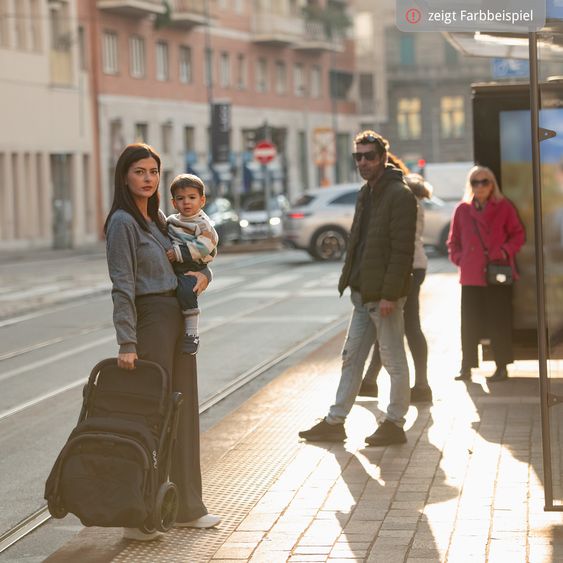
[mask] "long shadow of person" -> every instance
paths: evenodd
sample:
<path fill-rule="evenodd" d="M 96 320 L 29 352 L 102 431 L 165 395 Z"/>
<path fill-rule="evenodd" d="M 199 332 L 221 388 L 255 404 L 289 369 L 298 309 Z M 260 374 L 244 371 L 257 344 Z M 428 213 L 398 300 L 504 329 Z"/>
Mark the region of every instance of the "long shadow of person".
<path fill-rule="evenodd" d="M 525 559 L 528 551 L 528 561 L 563 561 L 563 514 L 559 512 L 545 512 L 544 507 L 544 471 L 542 453 L 541 430 L 538 384 L 537 377 L 518 377 L 517 368 L 509 383 L 491 384 L 487 388 L 476 383 L 467 383 L 467 390 L 475 409 L 477 416 L 472 425 L 476 435 L 469 472 L 478 472 L 481 479 L 480 489 L 486 502 L 482 503 L 483 510 L 480 515 L 490 528 L 490 554 L 501 553 L 508 548 L 517 558 Z M 551 463 L 555 502 L 560 504 L 563 499 L 563 490 L 561 486 L 561 439 L 563 435 L 563 410 L 560 406 L 550 407 L 551 445 Z M 463 490 L 462 502 L 469 502 Z M 556 382 L 551 382 L 556 386 L 563 387 Z"/>
<path fill-rule="evenodd" d="M 407 444 L 382 448 L 365 447 L 362 442 L 349 438 L 346 445 L 316 444 L 331 453 L 326 462 L 328 468 L 336 466 L 337 477 L 318 516 L 332 522 L 332 527 L 327 523 L 326 530 L 335 534 L 335 543 L 328 557 L 335 558 L 352 558 L 358 561 L 382 562 L 403 561 L 413 557 L 436 561 L 445 560 L 451 533 L 451 525 L 455 519 L 458 491 L 457 487 L 450 484 L 448 477 L 442 466 L 442 448 L 449 447 L 449 434 L 437 428 L 430 407 L 417 411 L 412 409 L 416 419 L 408 432 L 409 440 Z M 349 436 L 365 436 L 365 428 L 373 425 L 373 408 L 355 409 L 347 422 Z M 314 539 L 314 526 L 322 527 L 322 523 L 316 522 L 305 533 L 304 540 Z"/>

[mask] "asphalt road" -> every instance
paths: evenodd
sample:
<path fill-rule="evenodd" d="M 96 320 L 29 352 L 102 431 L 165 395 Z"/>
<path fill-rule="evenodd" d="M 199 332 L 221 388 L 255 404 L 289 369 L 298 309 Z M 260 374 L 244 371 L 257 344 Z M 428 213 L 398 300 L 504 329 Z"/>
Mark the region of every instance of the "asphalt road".
<path fill-rule="evenodd" d="M 116 354 L 115 336 L 111 320 L 111 301 L 105 277 L 105 264 L 102 255 L 70 257 L 14 266 L 9 271 L 12 289 L 3 291 L 4 301 L 14 312 L 11 320 L 9 313 L 0 323 L 0 452 L 0 535 L 43 505 L 43 488 L 45 479 L 57 454 L 75 423 L 80 409 L 82 385 L 90 370 L 99 360 Z M 201 340 L 198 362 L 200 401 L 205 402 L 243 374 L 249 372 L 331 326 L 343 330 L 350 311 L 349 298 L 339 299 L 336 287 L 342 264 L 313 262 L 303 253 L 295 251 L 281 251 L 268 254 L 231 255 L 218 258 L 214 265 L 214 282 L 202 298 Z M 39 293 L 43 298 L 30 313 L 22 314 L 16 300 L 8 298 L 19 293 L 22 300 Z M 42 292 L 32 273 L 43 272 L 44 285 L 51 285 L 51 294 L 61 290 L 63 298 L 49 301 L 49 292 Z M 430 271 L 440 271 L 448 267 L 443 257 L 431 260 Z M 56 548 L 55 544 L 44 546 L 44 556 Z M 0 560 L 15 560 L 9 549 Z M 76 524 L 71 522 L 69 533 L 75 533 Z"/>

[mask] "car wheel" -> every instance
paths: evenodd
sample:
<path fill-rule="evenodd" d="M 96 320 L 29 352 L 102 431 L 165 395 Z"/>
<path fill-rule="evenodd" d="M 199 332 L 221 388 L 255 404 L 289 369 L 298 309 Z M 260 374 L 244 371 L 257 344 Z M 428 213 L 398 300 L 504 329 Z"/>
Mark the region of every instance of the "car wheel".
<path fill-rule="evenodd" d="M 347 245 L 347 235 L 344 230 L 337 227 L 326 227 L 318 231 L 313 237 L 310 249 L 310 253 L 316 260 L 325 261 L 337 261 L 342 259 L 345 253 Z"/>
<path fill-rule="evenodd" d="M 439 243 L 437 247 L 438 252 L 443 255 L 447 255 L 448 253 L 447 242 L 449 234 L 450 226 L 449 222 L 444 228 L 440 236 Z"/>

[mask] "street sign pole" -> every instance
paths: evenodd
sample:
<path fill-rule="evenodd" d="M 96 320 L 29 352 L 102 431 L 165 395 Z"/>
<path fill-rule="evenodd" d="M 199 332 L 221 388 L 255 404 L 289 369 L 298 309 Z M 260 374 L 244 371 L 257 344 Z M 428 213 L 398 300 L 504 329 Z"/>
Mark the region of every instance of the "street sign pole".
<path fill-rule="evenodd" d="M 261 165 L 265 203 L 265 207 L 267 219 L 267 226 L 268 234 L 272 237 L 272 226 L 270 222 L 272 213 L 271 212 L 271 192 L 272 190 L 270 172 L 268 165 L 277 155 L 277 150 L 275 145 L 268 140 L 264 140 L 257 143 L 254 150 L 254 157 Z M 265 127 L 267 131 L 267 125 Z"/>
<path fill-rule="evenodd" d="M 271 197 L 271 182 L 268 165 L 266 164 L 262 164 L 262 172 L 264 180 L 264 187 L 265 203 L 268 234 L 270 238 L 272 236 L 272 232 L 270 220 L 271 220 L 271 205 L 270 201 Z"/>
<path fill-rule="evenodd" d="M 264 195 L 265 193 L 265 204 L 267 223 L 267 231 L 270 238 L 272 237 L 272 232 L 270 220 L 271 220 L 271 181 L 269 172 L 268 163 L 264 163 L 262 168 L 263 178 L 265 178 Z M 264 124 L 264 132 L 266 142 L 271 142 L 270 134 L 270 130 L 267 119 Z"/>

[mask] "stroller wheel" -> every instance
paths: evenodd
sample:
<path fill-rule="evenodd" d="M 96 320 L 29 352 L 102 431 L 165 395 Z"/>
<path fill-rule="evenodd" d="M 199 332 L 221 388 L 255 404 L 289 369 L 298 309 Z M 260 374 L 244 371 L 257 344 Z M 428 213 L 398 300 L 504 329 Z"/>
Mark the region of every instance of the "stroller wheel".
<path fill-rule="evenodd" d="M 154 519 L 157 524 L 157 530 L 164 532 L 170 530 L 175 523 L 178 510 L 178 494 L 176 485 L 169 481 L 162 484 L 159 489 L 156 499 L 154 515 Z"/>
<path fill-rule="evenodd" d="M 69 513 L 65 509 L 60 503 L 60 499 L 56 498 L 49 498 L 47 502 L 49 512 L 54 518 L 59 519 L 63 518 Z"/>

